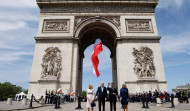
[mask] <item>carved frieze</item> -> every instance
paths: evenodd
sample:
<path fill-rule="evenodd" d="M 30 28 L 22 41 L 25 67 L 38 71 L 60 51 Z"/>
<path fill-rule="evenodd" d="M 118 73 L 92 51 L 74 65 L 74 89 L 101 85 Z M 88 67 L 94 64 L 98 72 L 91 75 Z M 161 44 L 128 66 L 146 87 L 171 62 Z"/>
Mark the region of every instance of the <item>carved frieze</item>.
<path fill-rule="evenodd" d="M 114 24 L 118 27 L 120 27 L 120 17 L 118 16 L 102 16 L 98 17 L 99 18 L 106 19 L 113 23 Z M 97 17 L 91 16 L 79 16 L 75 17 L 75 28 L 81 23 L 90 18 L 95 18 Z"/>
<path fill-rule="evenodd" d="M 69 19 L 45 19 L 43 24 L 43 28 L 42 32 L 69 32 L 69 29 L 70 23 Z"/>
<path fill-rule="evenodd" d="M 131 19 L 126 19 L 126 28 L 127 32 L 153 32 L 152 24 L 150 19 L 133 19 L 135 20 Z"/>
<path fill-rule="evenodd" d="M 61 6 L 62 5 L 49 6 L 49 5 L 41 7 L 41 12 L 44 13 L 49 12 L 53 12 L 70 13 L 101 13 L 99 12 L 104 13 L 127 13 L 131 12 L 148 13 L 153 13 L 155 9 L 153 8 L 155 7 L 147 6 L 130 6 L 122 4 L 116 4 L 112 5 L 108 4 L 102 4 L 104 3 L 95 5 L 93 4 L 84 4 L 86 3 L 82 4 L 69 5 Z"/>
<path fill-rule="evenodd" d="M 154 57 L 153 52 L 150 48 L 143 46 L 139 49 L 133 48 L 133 53 L 132 53 L 135 58 L 134 63 L 134 73 L 138 76 L 136 77 L 142 78 L 146 78 L 155 77 L 156 71 L 154 63 Z"/>
<path fill-rule="evenodd" d="M 42 67 L 41 78 L 45 78 L 49 79 L 58 78 L 61 76 L 62 65 L 61 63 L 62 59 L 61 54 L 61 50 L 57 47 L 50 47 L 45 50 L 45 54 L 42 59 L 42 63 L 41 65 Z"/>

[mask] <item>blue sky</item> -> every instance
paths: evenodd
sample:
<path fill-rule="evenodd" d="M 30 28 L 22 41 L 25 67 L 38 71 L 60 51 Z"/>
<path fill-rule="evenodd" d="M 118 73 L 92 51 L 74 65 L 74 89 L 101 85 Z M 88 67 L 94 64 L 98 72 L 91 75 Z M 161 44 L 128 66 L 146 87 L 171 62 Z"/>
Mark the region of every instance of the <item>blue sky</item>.
<path fill-rule="evenodd" d="M 35 0 L 0 0 L 0 63 L 0 82 L 8 81 L 12 83 L 20 86 L 27 89 L 30 76 L 31 69 L 33 57 L 35 42 L 33 37 L 36 36 L 37 30 L 38 30 L 39 14 L 40 11 L 37 6 Z M 156 18 L 159 35 L 162 36 L 161 47 L 163 58 L 166 76 L 168 83 L 168 90 L 170 91 L 178 85 L 182 85 L 186 83 L 190 83 L 190 75 L 189 71 L 190 67 L 190 18 L 189 10 L 190 0 L 161 0 L 156 10 Z M 111 60 L 109 57 L 110 51 L 105 47 L 103 52 L 100 56 L 104 64 L 100 64 L 100 73 L 105 75 L 100 77 L 100 79 L 96 79 L 96 77 L 92 76 L 92 67 L 89 61 L 90 57 L 89 55 L 92 53 L 92 45 L 86 49 L 85 54 L 86 58 L 84 60 L 84 71 L 83 82 L 83 89 L 86 89 L 89 82 L 93 82 L 93 86 L 97 87 L 101 81 L 104 81 L 107 86 L 107 82 L 111 82 L 112 78 L 111 71 Z M 102 68 L 101 65 L 107 66 Z"/>

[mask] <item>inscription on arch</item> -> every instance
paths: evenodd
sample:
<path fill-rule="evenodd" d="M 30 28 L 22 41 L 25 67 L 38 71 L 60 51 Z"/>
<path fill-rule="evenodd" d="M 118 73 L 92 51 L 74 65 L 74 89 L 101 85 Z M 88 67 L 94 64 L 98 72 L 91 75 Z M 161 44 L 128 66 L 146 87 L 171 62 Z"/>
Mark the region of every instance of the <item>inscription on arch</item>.
<path fill-rule="evenodd" d="M 68 19 L 45 19 L 43 24 L 43 28 L 42 32 L 69 32 L 69 30 L 70 20 Z"/>
<path fill-rule="evenodd" d="M 152 23 L 151 19 L 126 19 L 126 31 L 129 32 L 153 32 Z"/>

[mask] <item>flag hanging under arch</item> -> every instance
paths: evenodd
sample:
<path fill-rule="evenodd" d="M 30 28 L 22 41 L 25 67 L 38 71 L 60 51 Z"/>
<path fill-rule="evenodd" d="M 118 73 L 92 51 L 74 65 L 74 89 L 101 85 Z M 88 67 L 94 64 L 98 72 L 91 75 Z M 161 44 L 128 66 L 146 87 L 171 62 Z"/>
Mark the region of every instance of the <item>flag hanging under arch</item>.
<path fill-rule="evenodd" d="M 101 76 L 100 75 L 99 70 L 98 72 L 98 67 L 99 63 L 98 54 L 99 54 L 103 51 L 102 44 L 101 40 L 99 38 L 95 40 L 94 49 L 93 53 L 92 54 L 92 58 L 91 56 L 93 67 L 93 73 L 96 74 L 97 77 Z"/>

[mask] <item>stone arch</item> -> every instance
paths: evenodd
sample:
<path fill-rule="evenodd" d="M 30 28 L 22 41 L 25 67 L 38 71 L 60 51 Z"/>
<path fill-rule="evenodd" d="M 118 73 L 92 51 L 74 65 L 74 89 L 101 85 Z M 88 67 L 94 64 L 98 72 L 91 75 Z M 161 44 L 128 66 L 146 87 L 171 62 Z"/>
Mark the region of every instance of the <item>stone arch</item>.
<path fill-rule="evenodd" d="M 97 37 L 101 39 L 103 44 L 106 46 L 107 46 L 111 53 L 110 57 L 112 61 L 112 80 L 115 84 L 116 88 L 117 86 L 117 77 L 116 58 L 116 38 L 120 37 L 120 33 L 117 26 L 113 23 L 105 18 L 90 18 L 79 24 L 75 31 L 74 36 L 74 37 L 79 39 L 78 46 L 79 44 L 79 48 L 78 71 L 78 81 L 76 84 L 76 91 L 79 91 L 80 94 L 82 90 L 82 78 L 83 70 L 82 72 L 83 64 L 84 52 L 87 47 L 92 44 L 94 44 L 95 41 Z"/>
<path fill-rule="evenodd" d="M 94 18 L 90 18 L 85 20 L 79 24 L 76 28 L 74 32 L 74 36 L 75 38 L 78 37 L 81 30 L 82 29 L 87 25 L 95 22 L 99 22 L 104 23 L 108 25 L 114 29 L 117 37 L 120 37 L 121 36 L 120 31 L 118 27 L 119 26 L 117 26 L 112 22 L 108 19 L 103 17 L 92 17 Z"/>
<path fill-rule="evenodd" d="M 104 45 L 108 47 L 112 55 L 113 54 L 115 50 L 114 48 L 116 47 L 114 47 L 116 40 L 117 37 L 118 39 L 121 35 L 119 29 L 119 27 L 117 25 L 107 18 L 103 17 L 92 17 L 94 18 L 90 18 L 83 21 L 78 24 L 76 28 L 74 33 L 74 37 L 79 39 L 79 45 L 82 45 L 82 48 L 80 48 L 82 52 L 86 49 L 89 45 L 94 43 L 95 39 L 96 38 L 102 35 L 98 35 L 103 32 L 100 31 L 103 31 L 104 33 L 104 37 L 100 38 L 101 39 L 102 39 Z M 85 44 L 83 40 L 85 33 L 89 32 L 92 31 L 96 31 L 97 33 L 97 35 L 93 35 L 93 36 L 97 36 L 95 37 L 90 37 L 94 39 L 93 40 L 91 39 L 93 41 L 88 40 L 91 42 Z M 105 35 L 109 35 L 111 37 L 109 38 L 105 38 Z M 105 40 L 106 39 L 108 40 Z"/>

